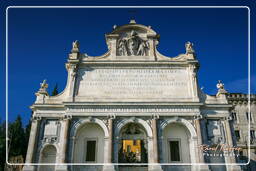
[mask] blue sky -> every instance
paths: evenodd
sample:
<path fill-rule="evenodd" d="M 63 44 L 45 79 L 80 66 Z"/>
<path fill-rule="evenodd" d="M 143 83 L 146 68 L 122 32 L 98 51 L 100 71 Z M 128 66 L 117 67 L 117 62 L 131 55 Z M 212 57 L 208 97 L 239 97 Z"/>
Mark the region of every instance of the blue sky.
<path fill-rule="evenodd" d="M 25 124 L 28 120 L 31 112 L 29 106 L 33 104 L 35 97 L 34 93 L 38 90 L 43 79 L 46 79 L 49 84 L 48 92 L 51 93 L 56 83 L 59 85 L 59 91 L 62 91 L 65 87 L 67 75 L 64 65 L 71 49 L 72 41 L 79 40 L 81 52 L 89 55 L 96 56 L 100 55 L 106 52 L 107 48 L 104 34 L 112 31 L 113 24 L 120 25 L 127 24 L 131 17 L 129 10 L 131 9 L 123 8 L 115 9 L 111 8 L 103 9 L 35 9 L 21 8 L 23 9 L 9 9 L 8 26 L 8 50 L 9 54 L 8 58 L 9 94 L 9 118 L 12 122 L 19 113 L 23 117 Z M 185 8 L 173 9 L 160 9 L 152 8 L 148 9 L 136 8 L 135 18 L 137 23 L 151 26 L 156 32 L 160 34 L 160 41 L 158 49 L 163 55 L 173 57 L 185 52 L 184 45 L 186 41 L 190 41 L 194 43 L 198 59 L 200 63 L 199 76 L 199 86 L 204 87 L 204 91 L 209 94 L 216 94 L 216 84 L 218 80 L 223 80 L 229 92 L 238 92 L 247 93 L 248 66 L 248 12 L 247 8 L 223 9 L 210 8 L 204 9 L 189 9 Z M 256 93 L 255 85 L 256 79 L 255 69 L 252 64 L 251 76 L 252 82 L 251 89 L 252 93 Z M 255 51 L 252 47 L 251 64 L 255 63 Z M 3 68 L 1 74 L 4 79 L 5 59 L 0 61 Z M 1 104 L 1 113 L 5 113 L 4 104 Z M 0 87 L 3 95 L 5 86 L 1 83 Z M 5 45 L 3 37 L 0 44 Z M 1 32 L 4 33 L 4 27 L 1 26 Z M 252 28 L 252 38 L 255 32 Z M 1 97 L 1 101 L 4 101 L 4 97 Z M 256 41 L 253 38 L 252 43 Z"/>

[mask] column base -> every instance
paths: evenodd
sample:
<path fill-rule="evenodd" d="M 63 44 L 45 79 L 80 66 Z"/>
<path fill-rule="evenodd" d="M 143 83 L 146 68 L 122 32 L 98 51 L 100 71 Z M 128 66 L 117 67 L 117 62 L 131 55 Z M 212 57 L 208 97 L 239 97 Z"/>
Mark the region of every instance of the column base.
<path fill-rule="evenodd" d="M 68 171 L 68 166 L 66 165 L 58 165 L 55 167 L 55 171 Z"/>
<path fill-rule="evenodd" d="M 226 165 L 226 167 L 227 171 L 242 171 L 241 167 L 238 165 Z"/>
<path fill-rule="evenodd" d="M 207 165 L 198 165 L 199 170 L 198 168 L 198 170 L 203 171 L 210 171 L 209 166 Z"/>
<path fill-rule="evenodd" d="M 104 165 L 103 167 L 103 171 L 115 171 L 114 165 Z"/>
<path fill-rule="evenodd" d="M 22 170 L 25 171 L 35 171 L 35 166 L 27 165 L 25 165 Z"/>
<path fill-rule="evenodd" d="M 148 171 L 163 171 L 162 167 L 159 165 L 149 165 L 148 167 Z"/>

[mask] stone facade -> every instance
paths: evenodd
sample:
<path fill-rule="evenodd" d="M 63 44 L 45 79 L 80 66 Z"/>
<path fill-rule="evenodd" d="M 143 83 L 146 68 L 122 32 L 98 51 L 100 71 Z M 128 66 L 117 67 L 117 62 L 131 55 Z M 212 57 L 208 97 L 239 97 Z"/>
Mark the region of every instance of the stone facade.
<path fill-rule="evenodd" d="M 157 52 L 157 46 L 159 42 L 159 35 L 151 27 L 138 24 L 133 20 L 127 25 L 115 27 L 111 33 L 106 34 L 107 52 L 101 56 L 94 57 L 81 53 L 78 40 L 74 42 L 66 64 L 68 76 L 66 87 L 63 92 L 55 96 L 49 96 L 47 92 L 47 84 L 45 80 L 36 94 L 36 101 L 31 107 L 33 114 L 31 132 L 24 171 L 33 170 L 79 171 L 84 170 L 112 171 L 117 170 L 121 171 L 132 170 L 164 171 L 173 170 L 240 170 L 239 166 L 230 164 L 236 164 L 238 160 L 234 151 L 220 151 L 215 154 L 203 147 L 209 146 L 214 147 L 223 144 L 229 147 L 233 147 L 232 131 L 230 111 L 232 105 L 228 103 L 227 93 L 222 82 L 217 83 L 218 93 L 212 96 L 206 94 L 198 87 L 197 74 L 199 66 L 191 41 L 185 44 L 185 53 L 174 57 L 167 57 Z M 141 151 L 137 151 L 136 161 L 130 162 L 135 158 L 129 158 L 134 152 L 124 153 L 123 145 L 126 140 L 140 142 Z M 44 165 L 36 166 L 32 163 L 48 163 Z M 208 163 L 215 164 L 220 162 L 222 166 L 209 165 Z M 50 165 L 49 163 L 56 163 L 56 165 Z"/>

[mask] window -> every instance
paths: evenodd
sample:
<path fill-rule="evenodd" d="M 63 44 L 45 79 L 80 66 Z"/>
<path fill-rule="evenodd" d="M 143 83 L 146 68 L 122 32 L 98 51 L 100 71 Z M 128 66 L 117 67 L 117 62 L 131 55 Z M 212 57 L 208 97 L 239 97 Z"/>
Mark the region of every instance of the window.
<path fill-rule="evenodd" d="M 87 140 L 86 143 L 86 162 L 95 162 L 96 160 L 96 140 Z"/>
<path fill-rule="evenodd" d="M 239 130 L 235 130 L 236 141 L 237 140 L 238 142 L 240 138 L 240 134 Z"/>
<path fill-rule="evenodd" d="M 234 112 L 231 112 L 232 119 L 236 122 L 237 120 L 237 116 L 236 112 L 232 111 Z"/>
<path fill-rule="evenodd" d="M 252 121 L 251 113 L 247 112 L 246 113 L 246 117 L 248 122 L 250 116 L 250 121 Z"/>
<path fill-rule="evenodd" d="M 252 144 L 254 140 L 255 142 L 256 137 L 255 136 L 255 130 L 250 130 L 250 134 L 251 142 Z"/>
<path fill-rule="evenodd" d="M 180 154 L 180 148 L 179 141 L 169 141 L 170 153 L 170 161 L 173 162 L 181 161 Z"/>

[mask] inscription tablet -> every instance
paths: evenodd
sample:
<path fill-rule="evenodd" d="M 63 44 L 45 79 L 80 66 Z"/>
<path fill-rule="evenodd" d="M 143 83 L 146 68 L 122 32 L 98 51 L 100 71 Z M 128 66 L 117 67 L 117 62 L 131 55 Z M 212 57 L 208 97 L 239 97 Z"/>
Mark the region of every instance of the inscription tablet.
<path fill-rule="evenodd" d="M 192 95 L 189 90 L 189 81 L 187 69 L 183 68 L 153 69 L 149 68 L 145 69 L 107 69 L 102 69 L 81 69 L 78 77 L 77 96 L 87 97 L 88 98 L 99 98 L 122 99 L 151 99 L 174 98 L 188 98 Z"/>

